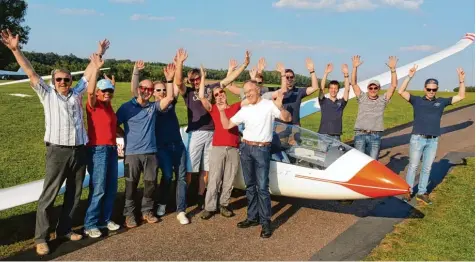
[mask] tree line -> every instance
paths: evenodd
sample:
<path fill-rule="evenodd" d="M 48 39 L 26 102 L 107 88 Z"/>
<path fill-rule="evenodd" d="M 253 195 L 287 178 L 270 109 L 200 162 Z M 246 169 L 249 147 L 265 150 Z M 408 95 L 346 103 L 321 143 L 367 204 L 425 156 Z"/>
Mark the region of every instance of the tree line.
<path fill-rule="evenodd" d="M 84 70 L 89 62 L 89 58 L 81 58 L 72 54 L 66 55 L 60 55 L 50 52 L 46 53 L 36 52 L 30 52 L 24 51 L 25 56 L 29 59 L 36 72 L 40 75 L 49 75 L 54 68 L 66 68 L 72 72 Z M 112 69 L 106 71 L 108 75 L 114 75 L 117 82 L 128 82 L 130 81 L 135 61 L 128 60 L 106 59 L 103 67 Z M 167 64 L 159 62 L 147 62 L 141 74 L 141 79 L 149 78 L 155 80 L 165 80 L 163 72 L 163 68 Z M 264 84 L 280 84 L 281 78 L 279 72 L 273 71 L 263 71 Z M 207 69 L 207 79 L 220 80 L 225 78 L 227 73 L 227 69 Z M 306 87 L 311 85 L 311 77 L 295 74 L 295 81 L 297 86 Z M 250 79 L 248 70 L 246 70 L 234 81 L 243 82 Z M 4 70 L 17 71 L 19 67 L 15 61 L 7 65 Z M 184 65 L 183 72 L 183 77 L 192 68 Z M 74 76 L 74 80 L 78 80 L 81 76 Z"/>

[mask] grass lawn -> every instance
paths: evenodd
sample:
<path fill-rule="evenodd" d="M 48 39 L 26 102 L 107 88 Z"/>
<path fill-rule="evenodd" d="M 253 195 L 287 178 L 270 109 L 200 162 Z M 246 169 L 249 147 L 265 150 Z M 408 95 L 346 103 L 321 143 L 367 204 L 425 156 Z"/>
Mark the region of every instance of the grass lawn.
<path fill-rule="evenodd" d="M 4 124 L 0 129 L 0 143 L 2 147 L 0 151 L 0 188 L 6 188 L 44 178 L 45 160 L 45 148 L 43 140 L 45 125 L 44 121 L 43 108 L 35 92 L 26 83 L 0 87 L 0 122 Z M 5 257 L 32 244 L 34 229 L 36 203 L 32 203 L 0 212 L 0 219 L 2 223 L 2 229 L 0 233 L 0 257 Z M 414 120 L 411 106 L 396 93 L 385 111 L 385 127 L 389 128 Z M 355 99 L 351 99 L 344 112 L 343 125 L 343 140 L 351 140 L 353 136 L 352 130 L 355 122 L 357 111 L 357 105 Z M 113 101 L 113 107 L 116 111 L 121 104 L 130 99 L 130 83 L 117 83 L 115 97 Z M 303 119 L 302 126 L 313 131 L 317 131 L 320 120 L 320 113 L 316 113 Z M 186 125 L 186 109 L 182 98 L 179 98 L 176 111 L 181 125 Z M 461 106 L 474 103 L 474 93 L 467 93 L 467 98 L 456 105 Z M 12 93 L 18 93 L 32 95 L 31 97 L 19 97 L 8 95 Z M 438 94 L 443 97 L 449 97 L 456 94 L 452 92 L 442 92 Z M 230 103 L 239 100 L 237 96 L 229 94 L 228 99 Z M 119 185 L 119 192 L 124 192 L 124 183 L 121 178 Z M 83 190 L 82 199 L 87 199 L 88 189 Z M 417 95 L 423 95 L 423 92 L 411 92 Z M 58 203 L 62 201 L 61 195 L 56 202 Z M 448 106 L 446 110 L 454 108 L 454 106 Z M 316 96 L 317 92 L 313 96 L 306 98 L 306 100 Z"/>
<path fill-rule="evenodd" d="M 443 182 L 432 193 L 433 205 L 421 207 L 420 209 L 426 216 L 422 219 L 408 219 L 397 225 L 392 233 L 388 234 L 378 247 L 373 250 L 366 260 L 384 260 L 388 261 L 403 260 L 424 261 L 428 260 L 449 261 L 475 261 L 475 254 L 474 250 L 475 244 L 475 207 L 474 203 L 475 197 L 475 158 L 470 158 L 465 166 L 457 166 L 446 176 Z"/>

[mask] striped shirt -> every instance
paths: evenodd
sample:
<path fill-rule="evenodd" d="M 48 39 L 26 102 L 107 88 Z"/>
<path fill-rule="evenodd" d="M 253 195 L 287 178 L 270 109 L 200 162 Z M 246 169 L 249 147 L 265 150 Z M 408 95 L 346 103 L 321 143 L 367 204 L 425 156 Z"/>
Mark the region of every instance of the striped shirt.
<path fill-rule="evenodd" d="M 68 146 L 85 145 L 88 141 L 87 132 L 85 128 L 83 118 L 82 97 L 86 89 L 88 83 L 84 77 L 82 77 L 75 87 L 70 89 L 69 93 L 65 96 L 64 96 L 57 92 L 55 88 L 45 83 L 41 77 L 39 83 L 32 87 L 38 95 L 44 108 L 45 122 L 45 130 L 44 141 L 54 144 Z"/>
<path fill-rule="evenodd" d="M 384 111 L 389 101 L 387 100 L 385 95 L 380 95 L 375 99 L 370 99 L 366 92 L 361 92 L 359 96 L 357 97 L 358 109 L 357 119 L 356 120 L 354 130 L 379 131 L 384 131 L 384 120 L 383 122 Z"/>

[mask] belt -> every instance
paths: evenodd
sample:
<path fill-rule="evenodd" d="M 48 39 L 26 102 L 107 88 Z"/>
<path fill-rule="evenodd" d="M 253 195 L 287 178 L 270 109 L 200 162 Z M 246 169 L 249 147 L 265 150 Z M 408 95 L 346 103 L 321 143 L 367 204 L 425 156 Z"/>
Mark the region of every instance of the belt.
<path fill-rule="evenodd" d="M 439 136 L 428 135 L 418 134 L 416 135 L 420 136 L 424 138 L 428 138 L 426 139 L 431 138 L 436 138 Z"/>
<path fill-rule="evenodd" d="M 377 134 L 383 132 L 381 131 L 364 130 L 361 130 L 360 129 L 356 130 L 356 131 L 369 134 Z"/>
<path fill-rule="evenodd" d="M 69 146 L 63 145 L 59 145 L 47 142 L 45 142 L 45 145 L 48 146 L 56 147 L 60 148 L 64 148 L 75 149 L 80 148 L 85 146 L 83 145 Z"/>
<path fill-rule="evenodd" d="M 256 142 L 250 141 L 243 139 L 241 140 L 246 144 L 253 146 L 257 146 L 261 147 L 270 145 L 272 143 L 270 142 Z"/>

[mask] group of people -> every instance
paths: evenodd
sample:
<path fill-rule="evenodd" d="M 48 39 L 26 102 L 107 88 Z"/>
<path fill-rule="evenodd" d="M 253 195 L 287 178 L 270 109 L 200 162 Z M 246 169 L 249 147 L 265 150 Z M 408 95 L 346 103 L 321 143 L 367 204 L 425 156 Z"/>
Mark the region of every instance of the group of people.
<path fill-rule="evenodd" d="M 294 71 L 278 63 L 276 69 L 281 75 L 281 87 L 275 91 L 263 86 L 263 71 L 266 65 L 264 58 L 259 59 L 257 67 L 249 70 L 250 78 L 241 88 L 232 83 L 250 64 L 250 53 L 246 51 L 244 62 L 238 67 L 236 61 L 231 60 L 226 78 L 216 83 L 206 84 L 206 72 L 203 67 L 190 70 L 185 78 L 182 74 L 184 64 L 189 54 L 180 48 L 171 63 L 164 67 L 165 82 L 139 78 L 145 64 L 138 60 L 134 66 L 131 82 L 131 99 L 114 111 L 111 105 L 115 89 L 114 80 L 107 77 L 98 81 L 99 70 L 104 62 L 102 58 L 109 46 L 109 40 L 100 41 L 98 50 L 90 56 L 90 61 L 81 79 L 72 88 L 72 75 L 67 69 L 55 69 L 52 73 L 52 85 L 47 84 L 34 70 L 19 48 L 19 37 L 4 29 L 1 40 L 13 53 L 18 63 L 30 79 L 30 83 L 44 107 L 45 120 L 46 172 L 42 194 L 38 201 L 35 236 L 36 252 L 41 255 L 49 253 L 47 238 L 51 223 L 50 212 L 62 184 L 66 179 L 66 188 L 62 210 L 55 234 L 74 241 L 82 239 L 82 235 L 72 231 L 71 222 L 79 201 L 86 169 L 90 175 L 88 205 L 84 222 L 84 235 L 95 238 L 102 236 L 101 229 L 116 230 L 121 227 L 111 220 L 117 189 L 117 162 L 118 158 L 117 137 L 124 137 L 124 155 L 125 201 L 123 211 L 126 228 L 137 227 L 135 197 L 142 172 L 144 188 L 140 209 L 142 221 L 155 224 L 165 214 L 174 172 L 176 179 L 176 209 L 178 222 L 188 224 L 186 194 L 193 174 L 199 174 L 198 205 L 203 210 L 199 217 L 206 220 L 218 213 L 227 218 L 234 215 L 229 203 L 234 180 L 241 166 L 246 187 L 247 217 L 236 225 L 240 228 L 262 225 L 261 238 L 271 237 L 271 203 L 269 189 L 269 172 L 273 134 L 275 121 L 300 126 L 300 107 L 302 99 L 318 91 L 322 117 L 318 132 L 323 136 L 340 141 L 342 133 L 342 116 L 349 99 L 350 83 L 357 98 L 358 107 L 354 140 L 355 148 L 378 160 L 384 121 L 384 112 L 397 87 L 396 57 L 390 57 L 387 64 L 391 73 L 391 84 L 385 93 L 380 94 L 381 86 L 377 80 L 369 81 L 366 93 L 357 85 L 357 69 L 362 63 L 359 56 L 352 56 L 352 76 L 349 82 L 349 68 L 345 63 L 341 68 L 344 79 L 344 95 L 339 99 L 340 82 L 326 80 L 333 69 L 332 63 L 326 66 L 320 86 L 311 59 L 307 59 L 305 63 L 311 77 L 311 87 L 296 88 Z M 444 107 L 460 101 L 465 96 L 464 71 L 458 68 L 460 87 L 459 94 L 451 98 L 437 98 L 438 80 L 429 78 L 424 85 L 425 95 L 421 97 L 412 95 L 404 90 L 417 70 L 414 66 L 397 92 L 413 105 L 415 119 L 410 145 L 410 163 L 406 180 L 413 189 L 415 173 L 422 155 L 423 163 L 417 198 L 430 204 L 426 188 L 440 133 L 440 121 Z M 183 97 L 187 110 L 187 141 L 182 141 L 176 107 L 179 96 Z M 85 91 L 87 95 L 86 110 L 88 128 L 84 127 L 82 98 Z M 239 102 L 229 104 L 226 90 L 241 97 Z M 162 174 L 159 189 L 159 199 L 154 199 L 159 168 Z M 404 200 L 408 201 L 411 195 L 405 195 Z M 327 85 L 329 96 L 324 96 Z"/>

